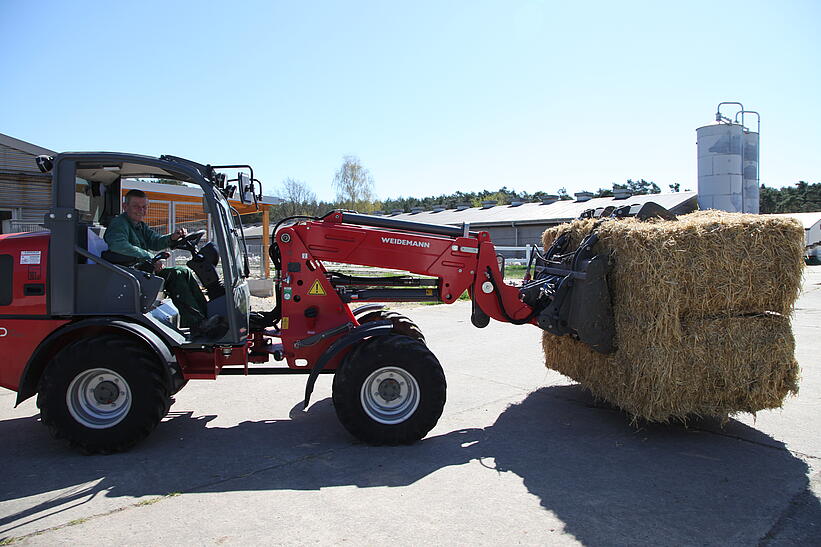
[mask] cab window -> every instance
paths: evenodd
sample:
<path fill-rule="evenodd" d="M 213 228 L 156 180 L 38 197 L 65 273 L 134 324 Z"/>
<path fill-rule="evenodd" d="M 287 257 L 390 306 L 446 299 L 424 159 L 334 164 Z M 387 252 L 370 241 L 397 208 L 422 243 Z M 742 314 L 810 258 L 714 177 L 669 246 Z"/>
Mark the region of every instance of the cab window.
<path fill-rule="evenodd" d="M 79 211 L 80 222 L 91 223 L 95 223 L 99 222 L 103 206 L 103 185 L 96 182 L 91 182 L 81 177 L 75 177 L 75 208 Z"/>

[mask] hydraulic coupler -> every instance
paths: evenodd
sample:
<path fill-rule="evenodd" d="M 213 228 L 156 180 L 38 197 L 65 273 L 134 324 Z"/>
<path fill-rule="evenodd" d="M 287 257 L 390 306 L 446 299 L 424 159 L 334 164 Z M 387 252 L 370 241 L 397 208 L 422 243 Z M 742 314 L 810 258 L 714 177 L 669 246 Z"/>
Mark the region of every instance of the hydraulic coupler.
<path fill-rule="evenodd" d="M 566 234 L 559 237 L 547 252 L 544 258 L 537 261 L 535 279 L 525 284 L 521 290 L 522 301 L 538 311 L 537 322 L 541 328 L 555 335 L 569 335 L 601 353 L 615 352 L 615 327 L 607 276 L 609 268 L 609 256 L 593 254 L 592 248 L 598 240 L 597 234 L 593 233 L 586 237 L 575 251 L 565 252 L 569 239 Z"/>

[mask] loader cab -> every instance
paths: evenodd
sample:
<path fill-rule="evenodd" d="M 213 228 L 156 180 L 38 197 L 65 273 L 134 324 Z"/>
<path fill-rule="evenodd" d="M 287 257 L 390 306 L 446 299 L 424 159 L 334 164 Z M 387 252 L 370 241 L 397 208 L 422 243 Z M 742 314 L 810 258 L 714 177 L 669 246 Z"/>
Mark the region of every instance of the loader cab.
<path fill-rule="evenodd" d="M 153 157 L 113 153 L 65 153 L 57 156 L 51 161 L 52 183 L 52 206 L 45 218 L 45 225 L 51 232 L 49 245 L 47 305 L 49 315 L 71 317 L 105 316 L 124 317 L 145 324 L 175 346 L 198 345 L 244 345 L 248 331 L 249 295 L 247 284 L 247 259 L 238 218 L 225 197 L 223 189 L 225 177 L 210 167 L 172 156 Z M 218 314 L 225 319 L 225 329 L 211 338 L 194 340 L 186 330 L 178 328 L 174 321 L 174 309 L 160 304 L 162 278 L 127 264 L 119 263 L 105 253 L 104 232 L 109 222 L 122 212 L 121 188 L 125 179 L 162 179 L 201 189 L 203 209 L 211 218 L 210 240 L 201 265 L 212 283 L 216 277 L 225 291 L 209 294 L 208 315 Z"/>

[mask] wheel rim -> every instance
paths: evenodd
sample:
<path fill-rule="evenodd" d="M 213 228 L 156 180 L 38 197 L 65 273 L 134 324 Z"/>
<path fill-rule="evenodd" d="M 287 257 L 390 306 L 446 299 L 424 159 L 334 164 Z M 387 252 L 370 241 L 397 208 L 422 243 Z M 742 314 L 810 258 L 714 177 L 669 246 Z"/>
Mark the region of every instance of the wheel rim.
<path fill-rule="evenodd" d="M 82 372 L 73 379 L 68 388 L 66 395 L 67 406 L 70 413 L 75 420 L 86 427 L 94 429 L 104 429 L 114 426 L 124 419 L 130 409 L 132 402 L 131 392 L 127 382 L 121 375 L 109 369 L 101 368 L 94 368 Z"/>
<path fill-rule="evenodd" d="M 399 367 L 383 367 L 370 374 L 363 384 L 360 393 L 360 398 L 362 406 L 367 415 L 377 422 L 387 425 L 401 423 L 414 413 L 420 402 L 420 391 L 417 381 L 410 373 Z"/>

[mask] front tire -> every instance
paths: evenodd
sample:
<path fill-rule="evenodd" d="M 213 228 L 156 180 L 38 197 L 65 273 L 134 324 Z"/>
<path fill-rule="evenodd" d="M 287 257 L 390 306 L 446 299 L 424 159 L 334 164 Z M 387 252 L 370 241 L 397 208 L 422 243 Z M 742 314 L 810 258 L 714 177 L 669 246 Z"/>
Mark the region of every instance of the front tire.
<path fill-rule="evenodd" d="M 420 328 L 411 319 L 406 316 L 393 311 L 381 310 L 368 313 L 359 318 L 358 323 L 363 324 L 371 321 L 382 320 L 390 320 L 393 324 L 393 331 L 397 334 L 404 335 L 424 343 L 426 342 L 425 338 Z"/>
<path fill-rule="evenodd" d="M 410 444 L 424 437 L 436 424 L 442 413 L 446 398 L 446 380 L 440 363 L 424 344 L 407 336 L 390 334 L 375 337 L 361 343 L 351 350 L 334 376 L 333 387 L 333 401 L 339 421 L 354 436 L 366 443 L 380 445 Z"/>
<path fill-rule="evenodd" d="M 168 411 L 171 399 L 161 373 L 161 365 L 147 348 L 127 337 L 108 334 L 88 340 L 79 340 L 61 349 L 44 372 L 38 392 L 37 404 L 40 409 L 42 422 L 47 426 L 54 437 L 66 439 L 71 445 L 85 453 L 108 453 L 128 450 L 148 435 Z"/>

